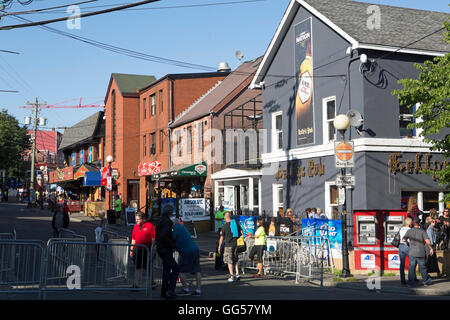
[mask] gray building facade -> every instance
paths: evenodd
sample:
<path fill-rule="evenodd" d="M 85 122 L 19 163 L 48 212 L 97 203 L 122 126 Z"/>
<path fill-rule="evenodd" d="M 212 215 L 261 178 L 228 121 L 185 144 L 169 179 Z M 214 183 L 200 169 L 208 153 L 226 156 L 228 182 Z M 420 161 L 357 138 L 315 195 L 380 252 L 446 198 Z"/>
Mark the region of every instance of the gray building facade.
<path fill-rule="evenodd" d="M 419 72 L 414 65 L 449 52 L 450 46 L 440 41 L 443 31 L 416 41 L 442 26 L 449 14 L 383 6 L 377 6 L 381 13 L 381 29 L 369 30 L 368 4 L 344 0 L 292 0 L 265 54 L 251 85 L 263 89 L 263 118 L 267 145 L 262 156 L 262 209 L 269 215 L 277 216 L 281 210 L 291 209 L 302 218 L 306 207 L 320 207 L 329 218 L 338 218 L 338 188 L 335 181 L 341 170 L 335 167 L 334 140 L 341 140 L 341 135 L 335 131 L 332 121 L 337 114 L 346 114 L 350 109 L 358 111 L 364 119 L 363 129 L 371 129 L 360 133 L 353 127 L 346 132 L 345 138 L 354 142 L 354 168 L 346 170 L 355 176 L 355 186 L 346 190 L 346 203 L 351 226 L 351 211 L 361 209 L 399 209 L 406 206 L 406 198 L 413 194 L 418 197 L 419 210 L 428 211 L 431 207 L 442 211 L 445 204 L 440 201 L 447 190 L 431 177 L 418 171 L 422 169 L 440 170 L 449 164 L 442 153 L 430 151 L 430 145 L 424 142 L 417 132 L 406 127 L 413 120 L 410 110 L 401 106 L 392 91 L 401 87 L 398 83 L 399 78 L 418 78 Z M 312 65 L 308 71 L 313 74 L 309 83 L 304 63 L 300 66 L 295 57 L 300 44 L 306 47 L 304 38 L 311 43 L 307 55 L 311 55 Z M 313 113 L 311 127 L 299 129 L 299 104 L 302 105 L 310 93 L 309 111 Z M 305 132 L 310 133 L 313 142 L 298 144 L 299 136 Z M 359 58 L 364 54 L 368 57 L 368 63 L 362 63 Z M 310 25 L 304 30 L 298 31 L 300 25 Z M 415 17 L 420 15 L 423 21 L 419 23 Z"/>

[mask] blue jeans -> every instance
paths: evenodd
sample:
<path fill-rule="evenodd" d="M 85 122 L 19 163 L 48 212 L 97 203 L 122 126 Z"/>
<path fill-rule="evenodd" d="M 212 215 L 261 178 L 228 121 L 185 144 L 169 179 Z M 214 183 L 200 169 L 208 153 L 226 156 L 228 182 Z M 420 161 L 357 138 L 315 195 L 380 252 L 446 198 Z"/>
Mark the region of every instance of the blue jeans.
<path fill-rule="evenodd" d="M 428 274 L 426 266 L 426 261 L 425 257 L 414 257 L 410 256 L 409 259 L 408 281 L 408 286 L 414 286 L 415 271 L 417 264 L 419 265 L 419 269 L 421 273 L 422 277 L 422 282 L 425 283 L 429 281 L 431 279 Z"/>
<path fill-rule="evenodd" d="M 399 249 L 398 252 L 400 260 L 400 277 L 402 282 L 406 282 L 405 275 L 405 271 L 406 257 L 408 256 L 409 250 L 409 246 L 405 244 L 400 244 L 398 248 Z"/>

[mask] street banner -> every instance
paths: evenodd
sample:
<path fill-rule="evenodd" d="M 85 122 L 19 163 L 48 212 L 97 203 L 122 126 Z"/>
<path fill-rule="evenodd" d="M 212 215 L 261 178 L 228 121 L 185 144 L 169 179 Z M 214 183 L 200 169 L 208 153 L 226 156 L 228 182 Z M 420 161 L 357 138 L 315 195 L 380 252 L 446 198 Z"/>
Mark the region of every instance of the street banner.
<path fill-rule="evenodd" d="M 295 41 L 294 44 L 294 50 L 296 74 L 296 111 L 297 133 L 297 146 L 301 146 L 314 143 L 314 129 L 313 80 L 312 37 L 311 17 L 297 24 L 294 28 Z"/>

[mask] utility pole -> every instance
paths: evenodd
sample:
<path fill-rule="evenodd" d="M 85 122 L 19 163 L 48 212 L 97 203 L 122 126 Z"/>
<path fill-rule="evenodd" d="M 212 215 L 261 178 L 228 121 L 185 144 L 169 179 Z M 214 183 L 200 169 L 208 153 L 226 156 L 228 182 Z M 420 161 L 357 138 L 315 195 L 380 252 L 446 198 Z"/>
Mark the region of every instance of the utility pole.
<path fill-rule="evenodd" d="M 32 194 L 34 198 L 35 193 L 34 189 L 35 173 L 35 164 L 36 158 L 35 160 L 36 150 L 36 141 L 37 131 L 38 117 L 40 104 L 38 102 L 38 98 L 36 97 L 35 103 L 27 102 L 27 105 L 33 105 L 34 107 L 34 114 L 33 135 L 32 153 L 31 166 L 31 173 L 29 191 L 29 197 L 28 207 L 32 207 Z M 44 105 L 46 104 L 42 104 L 40 105 Z"/>

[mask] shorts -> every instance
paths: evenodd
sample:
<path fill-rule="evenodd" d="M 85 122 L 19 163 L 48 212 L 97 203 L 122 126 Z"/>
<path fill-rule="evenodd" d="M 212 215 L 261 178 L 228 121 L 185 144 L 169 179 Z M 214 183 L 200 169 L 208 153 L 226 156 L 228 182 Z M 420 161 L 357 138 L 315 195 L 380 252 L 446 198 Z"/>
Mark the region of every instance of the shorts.
<path fill-rule="evenodd" d="M 262 263 L 263 262 L 263 258 L 265 247 L 265 245 L 256 245 L 251 248 L 249 255 L 250 260 L 253 260 L 256 254 L 258 261 L 258 262 Z"/>
<path fill-rule="evenodd" d="M 179 253 L 178 265 L 181 273 L 194 273 L 201 272 L 200 263 L 200 257 L 198 249 L 197 251 L 185 253 Z"/>
<path fill-rule="evenodd" d="M 138 247 L 133 256 L 133 259 L 136 266 L 136 269 L 147 269 L 148 251 L 149 250 L 139 248 Z"/>
<path fill-rule="evenodd" d="M 234 264 L 238 262 L 238 256 L 236 253 L 236 247 L 225 247 L 224 252 L 224 260 L 223 258 L 224 263 L 229 264 Z"/>

